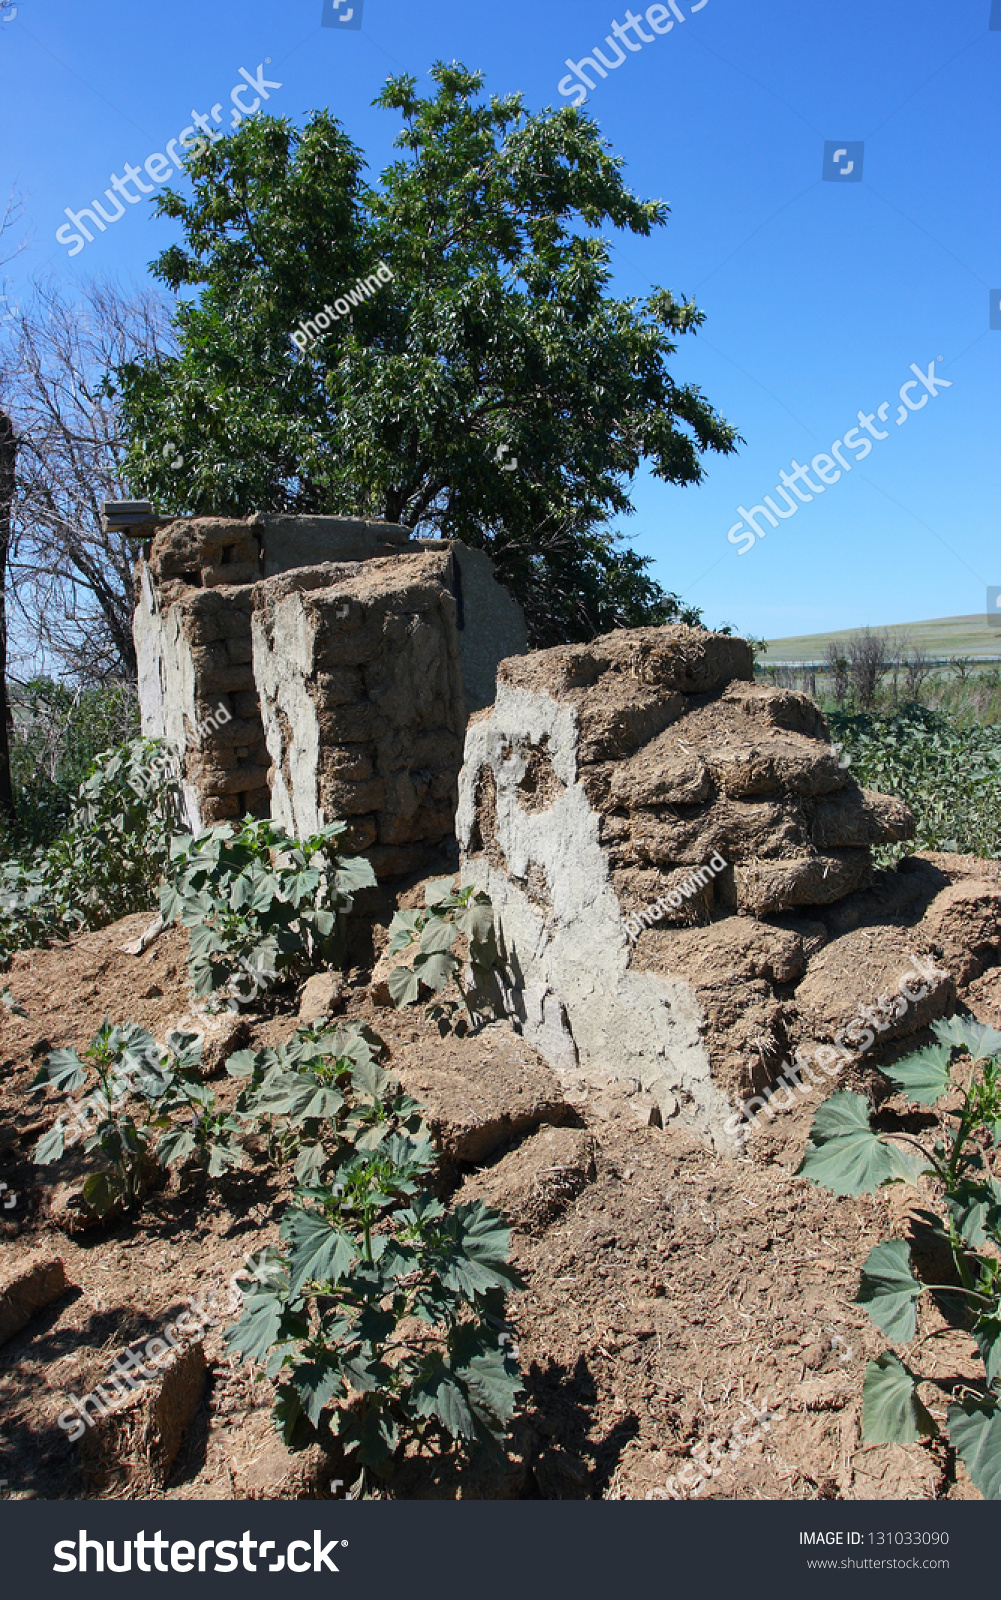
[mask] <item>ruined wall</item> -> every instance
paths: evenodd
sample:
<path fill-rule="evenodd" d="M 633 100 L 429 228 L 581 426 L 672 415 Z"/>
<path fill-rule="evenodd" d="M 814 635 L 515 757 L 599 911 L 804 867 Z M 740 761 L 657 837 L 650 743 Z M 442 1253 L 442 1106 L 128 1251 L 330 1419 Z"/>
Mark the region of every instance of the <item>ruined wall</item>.
<path fill-rule="evenodd" d="M 744 641 L 682 627 L 615 632 L 587 646 L 563 646 L 501 664 L 495 706 L 472 721 L 467 734 L 457 823 L 465 881 L 490 894 L 513 976 L 505 1002 L 549 1060 L 637 1080 L 667 1118 L 680 1113 L 693 1128 L 725 1147 L 733 1096 L 744 1087 L 748 1056 L 779 1057 L 795 1030 L 796 1016 L 785 1004 L 789 990 L 828 938 L 821 910 L 870 884 L 872 843 L 909 837 L 913 822 L 901 801 L 862 792 L 830 748 L 825 720 L 807 696 L 753 685 L 751 651 Z M 654 901 L 660 903 L 647 928 L 634 916 Z"/>
<path fill-rule="evenodd" d="M 452 837 L 465 716 L 455 600 L 450 588 L 451 554 L 448 550 L 295 570 L 258 584 L 254 592 L 253 638 L 254 664 L 272 764 L 273 816 L 298 837 L 340 817 L 351 822 L 344 848 L 367 854 L 379 876 L 407 872 L 425 865 L 438 845 Z"/>
<path fill-rule="evenodd" d="M 253 672 L 250 627 L 252 592 L 250 586 L 258 571 L 258 544 L 244 525 L 224 519 L 199 519 L 169 524 L 158 532 L 139 570 L 139 598 L 134 620 L 143 734 L 166 739 L 182 753 L 182 782 L 189 822 L 193 829 L 249 813 L 265 817 L 269 812 L 268 759 Z"/>
<path fill-rule="evenodd" d="M 153 519 L 156 530 L 138 570 L 140 597 L 134 620 L 143 733 L 167 739 L 183 752 L 181 775 L 191 827 L 246 814 L 268 815 L 271 803 L 268 782 L 269 759 L 252 661 L 251 619 L 252 587 L 260 579 L 308 569 L 320 561 L 362 564 L 427 552 L 440 561 L 442 580 L 456 599 L 459 648 L 468 710 L 492 701 L 497 662 L 527 648 L 522 610 L 495 579 L 489 558 L 456 542 L 414 541 L 405 527 L 372 520 L 256 514 L 244 520 L 221 518 Z"/>

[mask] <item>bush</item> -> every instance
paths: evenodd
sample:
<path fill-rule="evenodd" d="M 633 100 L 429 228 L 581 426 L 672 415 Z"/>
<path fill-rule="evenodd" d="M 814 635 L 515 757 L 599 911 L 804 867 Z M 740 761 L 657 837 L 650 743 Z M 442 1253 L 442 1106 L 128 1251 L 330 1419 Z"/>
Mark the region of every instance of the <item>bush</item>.
<path fill-rule="evenodd" d="M 422 984 L 437 995 L 454 979 L 467 1018 L 473 1018 L 472 996 L 484 983 L 499 961 L 491 903 L 487 895 L 470 887 L 452 892 L 452 876 L 430 882 L 425 889 L 426 909 L 396 911 L 390 926 L 389 956 L 419 945 L 411 967 L 401 966 L 391 969 L 387 979 L 390 995 L 397 1009 L 417 1001 Z M 458 1036 L 469 1029 L 466 1018 L 455 1019 L 458 1003 L 446 1001 L 432 1005 L 428 1012 L 443 1034 L 453 1029 Z M 462 934 L 467 936 L 472 985 L 468 992 L 463 988 L 460 976 L 463 964 L 452 948 Z"/>
<path fill-rule="evenodd" d="M 237 1101 L 237 1114 L 260 1121 L 266 1129 L 270 1157 L 283 1164 L 295 1159 L 295 1179 L 302 1184 L 316 1179 L 348 1148 L 375 1149 L 391 1129 L 416 1134 L 424 1129 L 418 1103 L 397 1091 L 392 1080 L 378 1065 L 376 1057 L 382 1046 L 377 1037 L 356 1024 L 331 1030 L 323 1023 L 298 1029 L 290 1042 L 258 1052 L 240 1051 L 229 1058 L 226 1065 L 230 1075 L 252 1080 Z M 344 1086 L 350 1086 L 350 1095 L 345 1097 Z"/>
<path fill-rule="evenodd" d="M 133 1210 L 158 1167 L 164 1165 L 204 1171 L 210 1179 L 246 1162 L 235 1136 L 239 1126 L 234 1118 L 215 1113 L 213 1092 L 198 1079 L 202 1045 L 195 1034 L 170 1034 L 165 1051 L 142 1026 L 121 1027 L 106 1021 L 81 1058 L 73 1048 L 51 1052 L 31 1087 L 36 1094 L 50 1088 L 65 1096 L 87 1084 L 94 1073 L 86 1098 L 69 1104 L 69 1108 L 41 1138 L 34 1151 L 35 1164 L 52 1165 L 83 1133 L 85 1153 L 98 1152 L 99 1167 L 85 1178 L 81 1195 L 86 1205 L 101 1217 L 114 1210 Z M 131 1098 L 144 1103 L 145 1116 L 139 1125 L 125 1103 Z M 184 1120 L 174 1123 L 171 1113 L 180 1111 Z M 153 1136 L 159 1134 L 154 1153 Z"/>
<path fill-rule="evenodd" d="M 298 977 L 312 965 L 336 959 L 343 930 L 343 915 L 353 904 L 350 891 L 376 883 L 370 863 L 365 858 L 337 857 L 331 848 L 348 824 L 336 821 L 305 841 L 293 840 L 276 824 L 247 817 L 237 829 L 225 822 L 197 835 L 179 835 L 171 842 L 169 876 L 161 891 L 161 913 L 165 921 L 179 920 L 189 931 L 189 973 L 194 994 L 202 997 L 226 988 L 235 1004 L 248 1003 L 262 991 Z"/>
<path fill-rule="evenodd" d="M 0 960 L 7 960 L 12 951 L 68 936 L 82 929 L 98 927 L 151 904 L 169 855 L 169 843 L 181 820 L 181 795 L 172 771 L 170 749 L 156 740 L 136 739 L 100 757 L 79 790 L 68 826 L 51 844 L 23 859 L 0 863 Z"/>
<path fill-rule="evenodd" d="M 946 717 L 911 703 L 890 716 L 829 714 L 832 733 L 850 758 L 853 775 L 865 786 L 906 800 L 916 818 L 916 839 L 904 846 L 882 847 L 874 854 L 883 865 L 914 849 L 969 853 L 991 857 L 1001 856 L 1001 733 L 995 728 L 956 728 Z"/>
<path fill-rule="evenodd" d="M 947 1417 L 950 1442 L 963 1459 L 974 1483 L 986 1500 L 1001 1500 L 1001 1259 L 1001 1184 L 990 1173 L 991 1154 L 1001 1139 L 1001 1032 L 955 1016 L 932 1024 L 938 1043 L 886 1068 L 886 1074 L 907 1099 L 926 1108 L 952 1101 L 940 1114 L 946 1125 L 931 1151 L 909 1134 L 882 1135 L 871 1129 L 869 1103 L 859 1093 L 834 1093 L 815 1115 L 800 1174 L 838 1195 L 870 1194 L 886 1184 L 904 1181 L 916 1188 L 921 1177 L 932 1180 L 935 1210 L 922 1209 L 921 1216 L 951 1255 L 956 1277 L 952 1284 L 924 1284 L 915 1276 L 908 1242 L 898 1238 L 875 1247 L 864 1265 L 856 1301 L 893 1344 L 906 1348 L 916 1338 L 918 1301 L 930 1294 L 946 1320 L 927 1336 L 952 1335 L 956 1322 L 969 1330 L 984 1364 L 985 1377 L 975 1388 L 958 1383 Z M 940 1432 L 919 1393 L 920 1377 L 891 1349 L 867 1365 L 863 1391 L 863 1433 L 866 1443 L 909 1444 Z"/>
<path fill-rule="evenodd" d="M 480 1202 L 450 1208 L 428 1191 L 435 1155 L 416 1106 L 377 1065 L 369 1042 L 357 1027 L 325 1036 L 300 1030 L 298 1048 L 271 1063 L 231 1059 L 230 1070 L 254 1072 L 244 1110 L 283 1114 L 291 1126 L 321 1130 L 323 1155 L 307 1164 L 314 1174 L 330 1165 L 328 1177 L 302 1185 L 281 1224 L 282 1251 L 273 1257 L 268 1281 L 249 1294 L 226 1340 L 233 1351 L 266 1364 L 267 1374 L 277 1381 L 275 1424 L 289 1444 L 300 1444 L 326 1427 L 360 1467 L 360 1485 L 369 1469 L 386 1476 L 404 1437 L 498 1447 L 514 1411 L 520 1380 L 503 1314 L 506 1293 L 522 1282 L 508 1263 L 509 1229 Z"/>
<path fill-rule="evenodd" d="M 97 757 L 139 735 L 139 712 L 134 687 L 123 684 L 75 691 L 51 679 L 37 678 L 23 685 L 9 685 L 13 723 L 10 741 L 11 773 L 18 818 L 14 826 L 0 817 L 0 849 L 12 853 L 46 846 L 58 836 L 70 817 L 78 788 L 92 770 Z"/>

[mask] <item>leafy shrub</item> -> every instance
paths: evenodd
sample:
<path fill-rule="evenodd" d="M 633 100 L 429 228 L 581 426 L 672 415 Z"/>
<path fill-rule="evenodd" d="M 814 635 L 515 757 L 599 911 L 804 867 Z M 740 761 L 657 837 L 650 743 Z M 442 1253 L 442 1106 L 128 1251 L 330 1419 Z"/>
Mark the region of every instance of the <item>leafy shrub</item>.
<path fill-rule="evenodd" d="M 312 1181 L 350 1149 L 374 1150 L 391 1131 L 423 1132 L 423 1123 L 418 1103 L 400 1092 L 392 1077 L 377 1064 L 382 1042 L 360 1025 L 351 1024 L 331 1030 L 323 1023 L 298 1029 L 290 1042 L 255 1053 L 247 1049 L 231 1056 L 225 1065 L 232 1076 L 251 1078 L 236 1104 L 239 1116 L 257 1119 L 267 1131 L 270 1156 L 281 1164 L 295 1160 L 295 1177 L 300 1183 Z"/>
<path fill-rule="evenodd" d="M 11 773 L 18 818 L 13 826 L 0 817 L 0 851 L 12 853 L 49 845 L 67 824 L 80 785 L 87 777 L 101 754 L 140 734 L 138 704 L 134 688 L 123 684 L 74 690 L 62 683 L 41 676 L 22 685 L 8 684 L 13 720 L 10 742 Z"/>
<path fill-rule="evenodd" d="M 306 1171 L 330 1175 L 301 1185 L 281 1224 L 282 1251 L 267 1282 L 246 1297 L 241 1317 L 226 1335 L 231 1349 L 262 1363 L 277 1385 L 275 1423 L 290 1444 L 315 1436 L 324 1423 L 362 1470 L 387 1474 L 404 1435 L 497 1447 L 513 1414 L 520 1381 L 503 1316 L 505 1295 L 521 1281 L 508 1263 L 509 1229 L 480 1202 L 449 1208 L 426 1189 L 436 1159 L 415 1105 L 376 1064 L 368 1041 L 357 1028 L 307 1037 L 301 1030 L 291 1053 L 271 1062 L 237 1061 L 234 1069 L 253 1073 L 245 1110 L 285 1116 L 290 1127 L 322 1129 L 323 1159 L 309 1158 Z M 328 1052 L 326 1075 L 319 1064 Z"/>
<path fill-rule="evenodd" d="M 14 950 L 69 936 L 81 929 L 99 927 L 150 904 L 168 858 L 170 840 L 180 823 L 181 793 L 172 772 L 169 748 L 157 740 L 137 739 L 100 757 L 80 788 L 68 826 L 52 844 L 22 861 L 10 860 L 0 865 L 0 961 Z"/>
<path fill-rule="evenodd" d="M 312 965 L 336 959 L 343 927 L 342 914 L 352 906 L 351 891 L 376 883 L 370 863 L 364 858 L 335 856 L 332 846 L 348 825 L 337 821 L 303 842 L 293 840 L 275 823 L 247 818 L 237 828 L 226 822 L 195 835 L 179 835 L 171 843 L 169 876 L 161 891 L 161 913 L 166 921 L 179 920 L 189 931 L 189 973 L 194 994 L 202 997 L 226 988 L 236 1003 L 248 1003 L 261 991 L 297 977 Z"/>
<path fill-rule="evenodd" d="M 426 909 L 397 911 L 390 925 L 389 956 L 420 944 L 411 967 L 399 966 L 390 970 L 387 985 L 397 1009 L 418 1000 L 422 984 L 439 995 L 454 978 L 467 1014 L 472 1017 L 471 997 L 499 960 L 490 897 L 472 887 L 452 892 L 452 876 L 430 882 L 425 890 Z M 467 936 L 473 982 L 468 991 L 461 984 L 462 962 L 452 948 L 462 934 Z M 430 1007 L 430 1015 L 438 1021 L 443 1033 L 450 1025 L 450 1017 L 459 1007 L 448 1002 Z M 455 1025 L 455 1033 L 463 1033 L 468 1025 L 463 1018 Z"/>
<path fill-rule="evenodd" d="M 864 1265 L 856 1300 L 893 1344 L 905 1347 L 915 1338 L 920 1297 L 930 1294 L 948 1318 L 947 1334 L 957 1319 L 969 1329 L 984 1364 L 985 1380 L 974 1389 L 967 1385 L 947 1415 L 950 1442 L 964 1460 L 974 1483 L 986 1499 L 1001 1499 L 1001 1258 L 1001 1184 L 990 1172 L 990 1155 L 1001 1141 L 1001 1032 L 956 1016 L 932 1025 L 939 1042 L 885 1069 L 886 1074 L 908 1099 L 925 1108 L 951 1100 L 941 1111 L 943 1132 L 930 1152 L 909 1134 L 881 1135 L 871 1128 L 868 1101 L 851 1092 L 834 1093 L 816 1114 L 800 1174 L 841 1196 L 872 1193 L 887 1183 L 933 1180 L 936 1211 L 921 1214 L 951 1254 L 956 1274 L 955 1285 L 924 1285 L 915 1275 L 907 1242 L 896 1238 L 874 1248 Z M 863 1394 L 863 1434 L 868 1443 L 911 1443 L 940 1430 L 919 1396 L 920 1377 L 891 1349 L 867 1365 Z"/>
<path fill-rule="evenodd" d="M 87 1206 L 102 1217 L 114 1208 L 133 1209 L 160 1161 L 172 1164 L 202 1155 L 211 1174 L 229 1164 L 228 1129 L 212 1126 L 189 1144 L 184 1137 L 193 1130 L 173 1127 L 170 1114 L 179 1108 L 199 1107 L 211 1118 L 211 1093 L 196 1078 L 202 1047 L 196 1035 L 173 1033 L 164 1051 L 142 1026 L 120 1027 L 106 1020 L 82 1056 L 70 1047 L 51 1052 L 32 1084 L 32 1092 L 40 1093 L 50 1088 L 66 1096 L 90 1083 L 86 1098 L 69 1104 L 74 1127 L 67 1137 L 68 1119 L 63 1114 L 38 1142 L 33 1155 L 36 1164 L 49 1165 L 60 1159 L 81 1133 L 85 1134 L 83 1148 L 87 1153 L 98 1152 L 101 1165 L 84 1180 L 82 1195 Z M 131 1096 L 145 1103 L 146 1113 L 140 1126 L 125 1103 Z M 161 1135 L 154 1155 L 152 1143 L 154 1133 Z"/>
<path fill-rule="evenodd" d="M 902 797 L 915 813 L 916 839 L 904 846 L 882 847 L 875 854 L 885 864 L 912 850 L 938 850 L 1001 857 L 1001 735 L 996 728 L 957 728 L 941 715 L 911 703 L 890 717 L 830 715 L 832 731 L 851 759 L 852 772 L 864 786 Z"/>

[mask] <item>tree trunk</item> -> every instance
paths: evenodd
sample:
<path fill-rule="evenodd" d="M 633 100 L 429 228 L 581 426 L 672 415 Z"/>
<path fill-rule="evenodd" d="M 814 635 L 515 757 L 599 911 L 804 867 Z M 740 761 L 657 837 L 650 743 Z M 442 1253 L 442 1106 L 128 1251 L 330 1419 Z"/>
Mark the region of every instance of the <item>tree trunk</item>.
<path fill-rule="evenodd" d="M 6 672 L 7 666 L 6 580 L 8 552 L 11 533 L 11 520 L 15 483 L 15 464 L 18 444 L 12 421 L 6 413 L 0 411 L 0 811 L 14 821 L 16 816 L 10 765 L 10 734 L 12 718 L 7 695 Z"/>

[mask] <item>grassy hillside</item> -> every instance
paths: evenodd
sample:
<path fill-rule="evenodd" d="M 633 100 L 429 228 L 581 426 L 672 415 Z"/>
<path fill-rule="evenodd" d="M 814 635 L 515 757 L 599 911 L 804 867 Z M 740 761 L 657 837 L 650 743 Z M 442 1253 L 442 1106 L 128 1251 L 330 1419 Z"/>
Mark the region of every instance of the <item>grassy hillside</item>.
<path fill-rule="evenodd" d="M 913 645 L 919 647 L 932 657 L 954 657 L 1001 656 L 1001 627 L 989 626 L 985 612 L 967 616 L 936 619 L 887 627 L 887 631 L 893 638 L 905 633 Z M 766 661 L 788 662 L 822 660 L 831 641 L 844 642 L 858 629 L 844 629 L 830 632 L 769 640 Z"/>

